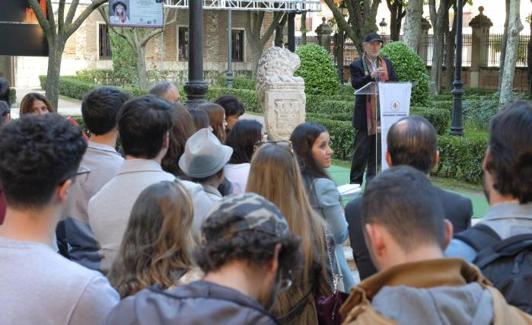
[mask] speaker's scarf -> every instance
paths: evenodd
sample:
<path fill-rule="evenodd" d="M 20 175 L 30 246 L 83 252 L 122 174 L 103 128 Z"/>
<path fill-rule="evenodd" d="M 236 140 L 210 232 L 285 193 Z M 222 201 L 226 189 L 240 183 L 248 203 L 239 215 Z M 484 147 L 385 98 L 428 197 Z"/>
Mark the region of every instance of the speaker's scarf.
<path fill-rule="evenodd" d="M 367 127 L 367 131 L 368 135 L 372 135 L 376 134 L 377 130 L 377 95 L 366 95 L 366 109 Z M 385 61 L 382 57 L 378 56 L 375 60 L 375 65 L 373 65 L 369 58 L 364 53 L 362 58 L 364 69 L 366 75 L 370 75 L 374 71 L 380 68 L 382 72 L 381 71 L 379 78 L 376 80 L 380 82 L 384 82 L 389 79 L 387 65 Z"/>

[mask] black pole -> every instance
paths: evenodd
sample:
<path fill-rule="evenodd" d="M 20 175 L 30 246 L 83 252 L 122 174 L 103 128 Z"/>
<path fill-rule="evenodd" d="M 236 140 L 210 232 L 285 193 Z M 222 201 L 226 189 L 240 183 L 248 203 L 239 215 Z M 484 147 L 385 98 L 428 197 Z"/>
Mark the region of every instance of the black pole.
<path fill-rule="evenodd" d="M 187 94 L 187 100 L 186 105 L 190 108 L 196 108 L 200 103 L 206 102 L 205 95 L 208 89 L 207 83 L 203 79 L 203 7 L 202 9 L 203 1 L 196 0 L 194 1 L 189 1 L 189 51 L 188 74 L 188 80 L 185 85 L 184 88 Z"/>
<path fill-rule="evenodd" d="M 228 10 L 227 26 L 228 24 L 227 31 L 227 61 L 228 61 L 226 74 L 227 88 L 231 89 L 233 87 L 233 83 L 234 77 L 232 69 L 232 11 L 230 7 Z"/>
<path fill-rule="evenodd" d="M 463 87 L 463 83 L 461 79 L 462 61 L 462 30 L 463 8 L 463 0 L 456 0 L 457 11 L 456 28 L 456 45 L 455 68 L 455 79 L 453 82 L 454 87 L 452 91 L 453 97 L 453 108 L 452 112 L 451 135 L 462 136 L 464 135 L 463 128 L 462 97 L 464 93 Z"/>
<path fill-rule="evenodd" d="M 296 45 L 295 44 L 295 17 L 296 13 L 293 11 L 288 13 L 288 48 L 291 52 L 295 52 Z"/>

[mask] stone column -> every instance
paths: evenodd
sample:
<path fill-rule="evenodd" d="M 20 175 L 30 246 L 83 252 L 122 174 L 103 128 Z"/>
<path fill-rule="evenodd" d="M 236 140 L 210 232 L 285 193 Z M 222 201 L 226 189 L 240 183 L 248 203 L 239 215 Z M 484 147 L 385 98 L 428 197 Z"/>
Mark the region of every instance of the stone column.
<path fill-rule="evenodd" d="M 330 53 L 331 35 L 333 31 L 332 27 L 328 24 L 326 23 L 326 19 L 324 16 L 322 19 L 322 24 L 321 24 L 316 28 L 315 32 L 316 32 L 319 45 L 323 47 Z"/>
<path fill-rule="evenodd" d="M 418 51 L 419 55 L 423 61 L 423 62 L 427 63 L 428 53 L 428 31 L 431 27 L 430 23 L 427 19 L 423 17 L 421 21 L 421 40 L 418 44 Z"/>
<path fill-rule="evenodd" d="M 480 14 L 473 18 L 469 24 L 472 29 L 472 47 L 471 60 L 470 87 L 479 87 L 479 76 L 481 67 L 486 67 L 488 63 L 488 56 L 489 28 L 493 25 L 490 19 L 483 14 L 484 8 L 483 6 L 478 7 Z"/>
<path fill-rule="evenodd" d="M 292 76 L 300 64 L 300 60 L 298 56 L 287 49 L 277 47 L 273 47 L 264 51 L 259 61 L 257 75 L 257 95 L 265 114 L 265 127 L 270 140 L 288 140 L 294 128 L 299 124 L 305 122 L 305 106 L 306 102 L 304 80 L 300 77 Z"/>

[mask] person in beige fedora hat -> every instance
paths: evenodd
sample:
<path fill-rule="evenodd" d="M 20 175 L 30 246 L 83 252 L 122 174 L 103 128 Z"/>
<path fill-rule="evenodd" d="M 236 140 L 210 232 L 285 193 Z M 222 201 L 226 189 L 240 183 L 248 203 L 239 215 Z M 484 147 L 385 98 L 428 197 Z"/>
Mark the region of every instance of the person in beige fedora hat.
<path fill-rule="evenodd" d="M 201 184 L 210 201 L 204 203 L 210 207 L 223 198 L 218 189 L 219 185 L 224 181 L 224 167 L 230 159 L 233 152 L 232 148 L 222 144 L 216 136 L 207 128 L 204 128 L 199 130 L 188 139 L 185 146 L 185 150 L 179 161 L 179 167 L 192 181 Z M 195 219 L 193 225 L 193 231 L 195 235 L 199 234 L 202 219 Z"/>

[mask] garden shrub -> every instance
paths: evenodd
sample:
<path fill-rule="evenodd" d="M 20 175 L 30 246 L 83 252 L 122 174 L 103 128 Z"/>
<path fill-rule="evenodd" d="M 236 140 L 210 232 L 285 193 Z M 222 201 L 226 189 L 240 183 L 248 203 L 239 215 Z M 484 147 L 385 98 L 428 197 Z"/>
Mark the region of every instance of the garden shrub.
<path fill-rule="evenodd" d="M 319 123 L 326 127 L 329 132 L 331 140 L 331 147 L 333 150 L 335 159 L 345 160 L 349 160 L 351 155 L 354 133 L 352 126 L 350 121 L 338 121 L 322 118 L 314 117 L 311 115 L 307 117 L 307 121 L 312 122 Z"/>
<path fill-rule="evenodd" d="M 479 184 L 482 180 L 483 171 L 481 167 L 485 151 L 487 147 L 488 138 L 487 133 L 478 135 L 460 137 L 447 135 L 438 137 L 438 146 L 440 153 L 440 161 L 437 168 L 433 173 L 438 176 Z"/>
<path fill-rule="evenodd" d="M 339 82 L 335 67 L 331 55 L 321 46 L 314 44 L 310 44 L 297 48 L 296 53 L 300 56 L 301 64 L 295 75 L 303 78 L 305 82 L 305 93 L 311 95 L 334 95 L 338 94 Z"/>
<path fill-rule="evenodd" d="M 238 89 L 244 89 L 251 90 L 255 91 L 256 87 L 256 83 L 253 79 L 241 76 L 238 76 L 234 78 L 233 83 L 233 88 Z"/>
<path fill-rule="evenodd" d="M 256 112 L 260 113 L 263 112 L 262 108 L 258 101 L 258 99 L 255 90 L 241 89 L 231 89 L 225 88 L 209 87 L 208 91 L 206 96 L 209 101 L 213 101 L 217 98 L 221 96 L 230 94 L 236 97 L 244 106 L 247 111 Z"/>
<path fill-rule="evenodd" d="M 434 127 L 439 135 L 448 134 L 449 130 L 450 122 L 450 111 L 445 109 L 441 109 L 424 107 L 411 107 L 411 115 L 419 115 L 425 117 Z"/>
<path fill-rule="evenodd" d="M 429 98 L 428 77 L 425 64 L 417 54 L 412 51 L 402 42 L 390 42 L 381 50 L 381 54 L 386 57 L 391 61 L 398 78 L 401 81 L 411 81 L 418 84 L 414 85 L 412 90 L 411 105 L 415 105 L 424 106 L 428 104 Z"/>
<path fill-rule="evenodd" d="M 136 67 L 137 54 L 128 42 L 122 37 L 112 30 L 110 32 L 110 37 L 112 56 L 112 61 L 114 76 L 113 84 L 119 86 L 138 86 L 138 77 Z"/>

